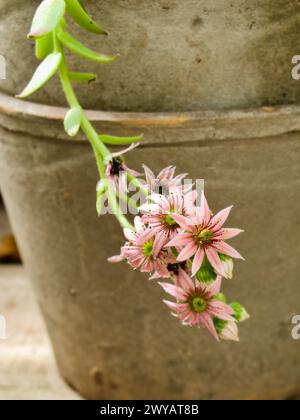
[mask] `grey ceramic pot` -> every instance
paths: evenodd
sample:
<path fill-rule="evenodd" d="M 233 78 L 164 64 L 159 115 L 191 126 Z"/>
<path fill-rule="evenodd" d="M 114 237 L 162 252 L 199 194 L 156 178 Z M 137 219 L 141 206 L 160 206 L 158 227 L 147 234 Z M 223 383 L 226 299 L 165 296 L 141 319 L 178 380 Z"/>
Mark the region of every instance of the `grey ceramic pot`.
<path fill-rule="evenodd" d="M 295 102 L 300 99 L 300 84 L 293 81 L 290 76 L 292 57 L 300 51 L 299 25 L 300 9 L 295 0 L 233 0 L 225 0 L 214 2 L 206 0 L 107 0 L 86 0 L 85 5 L 95 18 L 108 28 L 111 34 L 109 38 L 94 36 L 74 27 L 72 31 L 82 40 L 96 50 L 107 52 L 120 52 L 121 59 L 111 64 L 100 66 L 70 55 L 71 68 L 95 71 L 99 77 L 98 81 L 88 92 L 83 88 L 79 89 L 84 106 L 92 109 L 130 111 L 196 111 L 200 109 L 243 108 L 251 106 L 271 105 Z M 14 94 L 22 89 L 30 77 L 37 64 L 33 54 L 33 46 L 26 38 L 34 11 L 40 0 L 27 1 L 19 0 L 0 0 L 0 26 L 1 52 L 7 60 L 9 79 L 0 83 L 0 90 Z M 55 79 L 41 92 L 35 96 L 35 101 L 53 105 L 64 105 L 65 101 L 58 83 Z"/>
<path fill-rule="evenodd" d="M 88 398 L 189 399 L 238 398 L 289 398 L 299 394 L 300 362 L 299 343 L 291 338 L 292 315 L 299 312 L 299 260 L 298 255 L 300 227 L 299 210 L 299 151 L 300 110 L 298 106 L 261 109 L 249 111 L 211 112 L 175 114 L 120 114 L 91 112 L 90 116 L 99 130 L 120 134 L 146 131 L 145 146 L 131 155 L 129 164 L 138 167 L 142 161 L 157 170 L 167 163 L 175 163 L 180 171 L 188 170 L 193 178 L 204 177 L 209 200 L 214 210 L 235 203 L 231 225 L 244 227 L 247 232 L 234 243 L 247 258 L 247 262 L 236 266 L 235 281 L 225 283 L 225 292 L 245 303 L 253 318 L 241 328 L 241 344 L 215 343 L 205 332 L 183 327 L 172 317 L 162 303 L 163 294 L 159 287 L 125 265 L 109 265 L 105 259 L 117 252 L 123 240 L 119 226 L 111 216 L 95 217 L 95 187 L 97 176 L 93 156 L 89 146 L 81 137 L 74 141 L 67 140 L 61 128 L 64 110 L 32 104 L 25 104 L 0 95 L 0 184 L 11 219 L 49 331 L 61 373 L 68 382 Z"/>

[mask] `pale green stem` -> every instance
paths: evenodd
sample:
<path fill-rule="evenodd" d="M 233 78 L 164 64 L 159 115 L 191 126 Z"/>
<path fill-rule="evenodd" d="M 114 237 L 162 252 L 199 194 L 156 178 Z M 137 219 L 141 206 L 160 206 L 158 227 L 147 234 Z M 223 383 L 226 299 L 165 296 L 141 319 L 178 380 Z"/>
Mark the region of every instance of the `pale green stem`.
<path fill-rule="evenodd" d="M 110 161 L 112 157 L 110 150 L 101 142 L 95 129 L 86 116 L 84 112 L 81 123 L 81 127 L 92 147 L 95 155 L 100 177 L 106 183 L 108 200 L 112 211 L 122 227 L 126 228 L 135 229 L 132 225 L 122 213 L 115 194 L 106 176 L 105 169 L 104 160 Z M 55 50 L 61 53 L 63 57 L 59 71 L 62 87 L 69 105 L 71 108 L 80 106 L 80 104 L 75 93 L 69 77 L 68 67 L 65 60 L 63 47 L 57 38 L 56 33 L 54 33 L 54 38 Z"/>
<path fill-rule="evenodd" d="M 131 207 L 137 210 L 138 208 L 138 207 L 133 199 L 127 195 L 123 194 L 117 193 L 117 195 L 123 202 L 127 204 Z"/>
<path fill-rule="evenodd" d="M 140 180 L 135 177 L 132 175 L 128 173 L 128 180 L 133 183 L 134 187 L 135 186 L 147 197 L 149 194 L 147 190 L 144 186 L 140 181 Z"/>

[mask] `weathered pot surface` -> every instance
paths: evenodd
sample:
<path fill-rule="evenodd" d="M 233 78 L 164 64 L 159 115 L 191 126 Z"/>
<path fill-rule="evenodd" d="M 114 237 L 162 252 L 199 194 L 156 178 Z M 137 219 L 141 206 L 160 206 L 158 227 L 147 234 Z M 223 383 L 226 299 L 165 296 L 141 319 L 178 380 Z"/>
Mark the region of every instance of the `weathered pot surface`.
<path fill-rule="evenodd" d="M 225 282 L 225 292 L 245 303 L 253 318 L 241 328 L 241 344 L 217 344 L 203 331 L 183 327 L 169 313 L 162 303 L 163 294 L 159 287 L 125 265 L 109 265 L 105 258 L 116 253 L 123 240 L 120 228 L 111 216 L 95 217 L 95 187 L 97 176 L 93 156 L 87 143 L 79 136 L 77 141 L 68 141 L 64 134 L 58 139 L 65 110 L 27 103 L 23 109 L 17 100 L 0 95 L 0 185 L 51 337 L 61 373 L 69 383 L 87 397 L 96 399 L 280 399 L 294 397 L 300 393 L 300 359 L 299 344 L 291 338 L 291 316 L 299 311 L 298 252 L 290 252 L 299 248 L 300 221 L 298 208 L 299 198 L 299 152 L 300 106 L 269 108 L 242 111 L 147 115 L 137 114 L 88 113 L 99 131 L 108 130 L 117 134 L 134 131 L 138 127 L 147 133 L 145 146 L 130 156 L 130 165 L 137 167 L 143 162 L 157 170 L 168 164 L 175 163 L 180 171 L 189 171 L 193 178 L 206 178 L 206 192 L 214 210 L 235 203 L 231 224 L 245 228 L 246 233 L 234 243 L 246 257 L 247 263 L 236 265 L 236 280 Z M 288 232 L 293 232 L 288 238 L 288 247 L 281 239 Z"/>
<path fill-rule="evenodd" d="M 119 51 L 122 57 L 119 61 L 102 67 L 70 55 L 71 68 L 95 71 L 99 76 L 98 82 L 89 89 L 79 87 L 84 106 L 93 109 L 131 111 L 193 111 L 201 109 L 240 108 L 296 102 L 300 100 L 300 84 L 291 79 L 291 58 L 300 51 L 299 25 L 300 9 L 295 0 L 250 0 L 224 0 L 216 2 L 205 0 L 113 0 L 89 0 L 84 3 L 93 16 L 107 27 L 112 35 L 108 38 L 94 36 L 73 28 L 78 37 L 96 50 L 107 52 Z M 13 94 L 18 93 L 25 86 L 37 64 L 33 54 L 33 46 L 26 38 L 33 13 L 40 1 L 0 0 L 0 21 L 1 53 L 6 57 L 9 79 L 0 83 L 0 90 Z M 65 101 L 56 78 L 34 97 L 35 101 L 55 105 L 64 105 Z M 17 27 L 17 31 L 8 29 Z"/>

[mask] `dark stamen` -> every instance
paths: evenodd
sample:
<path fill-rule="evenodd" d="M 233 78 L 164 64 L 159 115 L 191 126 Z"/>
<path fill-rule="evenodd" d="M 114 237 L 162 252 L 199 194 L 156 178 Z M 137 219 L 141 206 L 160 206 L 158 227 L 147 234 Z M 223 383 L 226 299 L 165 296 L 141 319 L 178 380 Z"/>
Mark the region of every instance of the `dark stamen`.
<path fill-rule="evenodd" d="M 174 273 L 176 275 L 180 274 L 179 273 L 179 269 L 180 267 L 178 263 L 174 263 L 176 264 L 168 264 L 167 268 L 169 272 Z"/>
<path fill-rule="evenodd" d="M 113 158 L 113 160 L 111 162 L 111 175 L 115 176 L 119 176 L 120 172 L 122 172 L 123 168 L 122 166 L 123 162 L 121 158 L 117 157 L 118 158 Z"/>

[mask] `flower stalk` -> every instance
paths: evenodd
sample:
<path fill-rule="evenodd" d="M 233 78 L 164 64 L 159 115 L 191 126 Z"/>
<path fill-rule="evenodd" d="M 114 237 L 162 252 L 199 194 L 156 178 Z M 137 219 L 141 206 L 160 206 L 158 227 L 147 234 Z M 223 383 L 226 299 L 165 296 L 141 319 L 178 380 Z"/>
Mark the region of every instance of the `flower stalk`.
<path fill-rule="evenodd" d="M 182 185 L 187 177 L 186 173 L 175 176 L 176 167 L 170 166 L 164 169 L 156 176 L 150 168 L 144 165 L 145 184 L 138 178 L 141 174 L 127 167 L 122 156 L 137 147 L 143 136 L 129 137 L 117 137 L 98 133 L 84 111 L 71 82 L 89 83 L 97 78 L 93 73 L 70 72 L 65 57 L 66 48 L 78 55 L 96 62 L 108 63 L 116 59 L 118 55 L 108 55 L 96 53 L 82 44 L 67 32 L 65 17 L 66 12 L 79 26 L 94 34 L 108 35 L 107 31 L 91 19 L 79 0 L 43 0 L 35 13 L 29 37 L 36 40 L 36 56 L 41 62 L 28 85 L 18 97 L 24 99 L 33 94 L 58 72 L 63 91 L 70 109 L 65 116 L 64 125 L 66 132 L 73 138 L 81 129 L 91 145 L 95 158 L 100 180 L 97 186 L 97 213 L 101 214 L 103 196 L 107 198 L 111 210 L 123 229 L 126 241 L 121 250 L 120 255 L 110 258 L 110 262 L 126 261 L 132 268 L 148 274 L 151 280 L 165 279 L 158 283 L 166 293 L 173 297 L 175 301 L 163 300 L 175 316 L 186 326 L 206 328 L 217 341 L 224 340 L 239 341 L 238 325 L 248 319 L 249 315 L 244 307 L 238 302 L 227 304 L 227 298 L 221 291 L 223 279 L 231 279 L 233 275 L 233 258 L 242 260 L 243 256 L 226 242 L 243 232 L 239 229 L 223 228 L 233 207 L 229 207 L 213 216 L 203 192 L 200 205 L 197 204 L 198 192 L 193 190 L 193 186 Z M 128 180 L 147 201 L 140 206 L 129 196 L 127 185 L 121 192 L 121 188 Z M 124 215 L 119 201 L 138 211 L 140 215 L 134 218 L 134 224 Z M 112 154 L 107 145 L 130 145 L 126 150 Z"/>
<path fill-rule="evenodd" d="M 112 159 L 112 154 L 103 142 L 93 126 L 86 116 L 85 112 L 83 111 L 80 125 L 91 145 L 94 152 L 100 178 L 105 184 L 109 203 L 113 212 L 113 213 L 123 228 L 132 228 L 132 225 L 122 213 L 116 196 L 111 187 L 106 177 L 104 161 Z M 59 69 L 59 73 L 61 84 L 70 108 L 82 107 L 81 106 L 74 90 L 70 79 L 68 67 L 65 58 L 64 48 L 57 36 L 57 31 L 53 31 L 53 38 L 55 51 L 62 54 L 62 60 Z"/>

